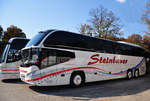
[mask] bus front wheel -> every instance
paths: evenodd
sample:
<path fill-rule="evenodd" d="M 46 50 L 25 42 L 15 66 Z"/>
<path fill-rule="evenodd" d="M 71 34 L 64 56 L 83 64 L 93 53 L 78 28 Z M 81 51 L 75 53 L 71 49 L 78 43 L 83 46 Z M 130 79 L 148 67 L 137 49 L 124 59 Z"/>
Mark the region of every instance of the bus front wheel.
<path fill-rule="evenodd" d="M 85 82 L 85 78 L 84 73 L 80 72 L 76 72 L 72 74 L 70 79 L 70 83 L 71 87 L 78 87 L 83 86 Z"/>

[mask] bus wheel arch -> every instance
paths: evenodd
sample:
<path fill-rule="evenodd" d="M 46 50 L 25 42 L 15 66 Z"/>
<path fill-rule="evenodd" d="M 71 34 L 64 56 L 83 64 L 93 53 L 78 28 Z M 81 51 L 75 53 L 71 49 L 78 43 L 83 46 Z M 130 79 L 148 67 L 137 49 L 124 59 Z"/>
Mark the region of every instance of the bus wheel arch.
<path fill-rule="evenodd" d="M 128 69 L 127 72 L 126 76 L 127 74 L 126 78 L 129 80 L 133 78 L 133 70 L 132 69 Z"/>
<path fill-rule="evenodd" d="M 85 79 L 86 79 L 84 71 L 75 71 L 73 72 L 72 73 L 70 79 L 70 86 L 73 87 L 79 87 L 84 85 L 85 83 Z"/>

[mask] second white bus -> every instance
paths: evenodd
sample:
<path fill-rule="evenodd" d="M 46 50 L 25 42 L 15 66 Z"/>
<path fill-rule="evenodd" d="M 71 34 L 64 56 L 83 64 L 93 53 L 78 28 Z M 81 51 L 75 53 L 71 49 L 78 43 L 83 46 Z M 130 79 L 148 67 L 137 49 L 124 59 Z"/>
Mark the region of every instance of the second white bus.
<path fill-rule="evenodd" d="M 30 40 L 26 47 L 22 49 L 22 64 L 20 68 L 20 75 L 21 79 L 27 83 L 40 86 L 47 86 L 66 85 L 70 84 L 71 86 L 75 86 L 77 87 L 83 85 L 87 82 L 91 82 L 95 81 L 106 80 L 121 78 L 127 78 L 129 79 L 143 75 L 146 73 L 146 63 L 149 62 L 149 53 L 142 48 L 140 46 L 126 43 L 118 42 L 107 40 L 100 38 L 95 38 L 74 33 L 65 31 L 55 30 L 47 30 L 49 31 L 44 31 L 37 34 L 34 38 Z"/>
<path fill-rule="evenodd" d="M 15 38 L 11 38 L 7 44 L 2 55 L 0 66 L 0 78 L 7 79 L 15 79 L 20 78 L 19 71 L 19 67 L 21 63 L 21 54 L 18 52 L 23 48 L 24 48 L 27 43 L 30 40 L 28 39 L 16 37 Z"/>

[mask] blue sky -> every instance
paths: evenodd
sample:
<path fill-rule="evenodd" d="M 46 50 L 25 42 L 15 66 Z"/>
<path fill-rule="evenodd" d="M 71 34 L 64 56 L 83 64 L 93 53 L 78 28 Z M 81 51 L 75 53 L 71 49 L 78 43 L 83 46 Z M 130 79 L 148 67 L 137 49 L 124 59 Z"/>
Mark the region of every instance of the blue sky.
<path fill-rule="evenodd" d="M 19 28 L 23 29 L 23 32 L 25 32 L 28 38 L 32 38 L 38 32 L 42 30 L 53 29 L 58 29 L 65 30 L 73 32 L 78 32 L 79 25 L 82 24 L 86 23 L 89 18 L 89 12 L 92 8 L 96 8 L 100 6 L 101 5 L 109 10 L 112 10 L 116 16 L 120 18 L 120 23 L 123 27 L 122 30 L 124 31 L 124 35 L 122 36 L 126 37 L 132 34 L 133 33 L 138 33 L 142 35 L 144 35 L 144 31 L 147 31 L 147 26 L 142 23 L 141 19 L 142 15 L 145 9 L 146 4 L 148 0 L 0 0 L 0 25 L 6 30 L 10 25 L 14 25 L 19 27 Z"/>

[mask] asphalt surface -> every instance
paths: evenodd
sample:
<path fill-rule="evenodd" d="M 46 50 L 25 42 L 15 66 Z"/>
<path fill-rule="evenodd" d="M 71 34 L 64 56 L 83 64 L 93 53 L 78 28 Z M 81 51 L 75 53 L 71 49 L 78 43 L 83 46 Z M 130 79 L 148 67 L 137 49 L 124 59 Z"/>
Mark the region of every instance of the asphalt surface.
<path fill-rule="evenodd" d="M 97 101 L 150 101 L 150 75 L 146 75 L 141 77 L 132 79 L 133 80 L 120 79 L 116 80 L 102 81 L 93 83 L 89 83 L 84 86 L 85 87 L 77 88 L 72 88 L 68 86 L 45 87 L 39 87 L 30 85 L 25 83 L 20 80 L 17 79 L 13 80 L 0 80 L 0 101 L 78 101 L 82 100 L 84 101 L 88 100 Z"/>

